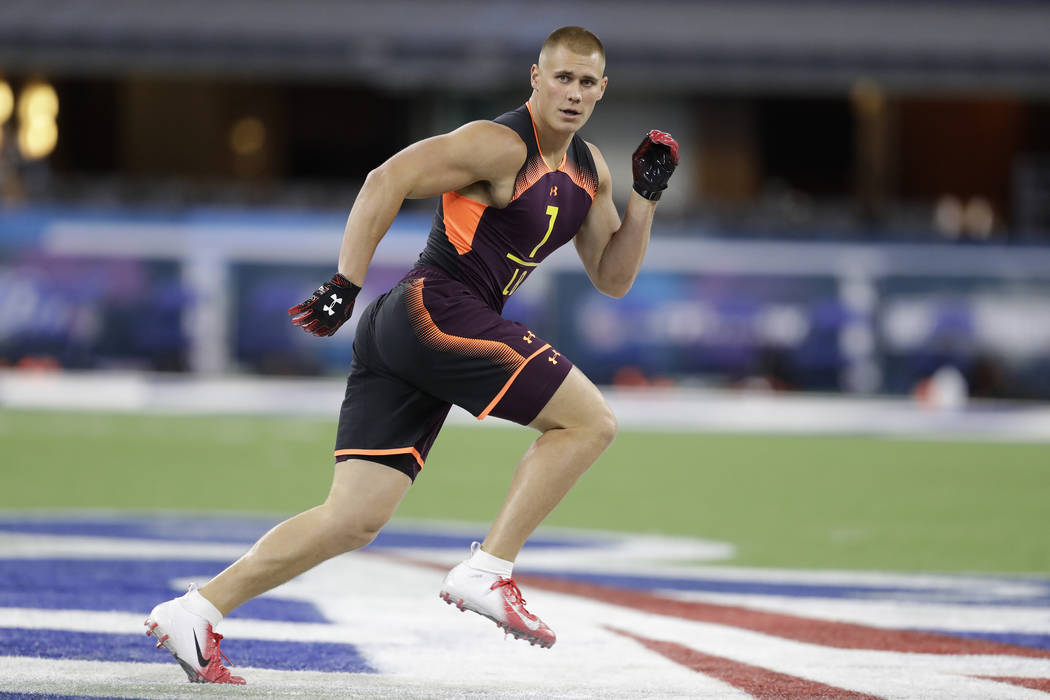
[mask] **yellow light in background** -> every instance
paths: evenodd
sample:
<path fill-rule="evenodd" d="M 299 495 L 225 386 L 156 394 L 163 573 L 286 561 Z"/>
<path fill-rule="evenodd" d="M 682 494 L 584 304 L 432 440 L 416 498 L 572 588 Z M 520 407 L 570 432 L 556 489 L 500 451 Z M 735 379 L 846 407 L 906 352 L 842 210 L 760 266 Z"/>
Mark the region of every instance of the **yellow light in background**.
<path fill-rule="evenodd" d="M 236 121 L 230 131 L 230 148 L 239 156 L 251 156 L 260 152 L 265 144 L 267 135 L 266 128 L 262 121 L 255 117 L 247 116 Z"/>
<path fill-rule="evenodd" d="M 54 88 L 49 84 L 41 82 L 31 82 L 24 87 L 19 97 L 18 112 L 20 120 L 29 121 L 36 115 L 46 115 L 53 119 L 57 116 L 59 109 L 59 100 Z"/>
<path fill-rule="evenodd" d="M 19 96 L 17 108 L 19 120 L 18 145 L 22 154 L 26 159 L 33 160 L 44 158 L 54 150 L 58 139 L 58 129 L 56 119 L 59 109 L 59 102 L 57 94 L 51 85 L 41 82 L 31 82 L 24 87 Z"/>
<path fill-rule="evenodd" d="M 18 142 L 19 148 L 25 158 L 31 160 L 37 160 L 45 157 L 53 151 L 57 143 L 58 137 L 58 128 L 54 120 L 44 115 L 38 115 L 28 122 L 22 121 L 18 133 Z"/>
<path fill-rule="evenodd" d="M 0 125 L 3 125 L 10 117 L 13 111 L 14 105 L 14 100 L 13 93 L 9 84 L 4 80 L 0 79 Z"/>

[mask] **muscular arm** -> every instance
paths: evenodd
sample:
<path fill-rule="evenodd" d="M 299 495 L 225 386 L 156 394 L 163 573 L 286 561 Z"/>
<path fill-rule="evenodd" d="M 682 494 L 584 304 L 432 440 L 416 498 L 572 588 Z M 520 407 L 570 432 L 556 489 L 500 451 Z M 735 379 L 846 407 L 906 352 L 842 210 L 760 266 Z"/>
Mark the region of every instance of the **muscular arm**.
<path fill-rule="evenodd" d="M 599 187 L 588 215 L 574 241 L 579 256 L 591 281 L 598 290 L 609 296 L 622 297 L 629 291 L 639 271 L 647 249 L 656 201 L 649 201 L 632 190 L 622 222 L 612 199 L 611 177 L 607 164 L 598 149 L 589 144 L 598 171 Z"/>
<path fill-rule="evenodd" d="M 525 159 L 525 146 L 517 135 L 507 127 L 490 122 L 479 121 L 469 123 L 450 133 L 426 139 L 407 147 L 370 172 L 352 207 L 344 232 L 338 263 L 338 271 L 352 282 L 360 286 L 379 242 L 386 233 L 405 199 L 430 197 L 463 188 L 478 182 L 490 182 L 515 175 Z"/>

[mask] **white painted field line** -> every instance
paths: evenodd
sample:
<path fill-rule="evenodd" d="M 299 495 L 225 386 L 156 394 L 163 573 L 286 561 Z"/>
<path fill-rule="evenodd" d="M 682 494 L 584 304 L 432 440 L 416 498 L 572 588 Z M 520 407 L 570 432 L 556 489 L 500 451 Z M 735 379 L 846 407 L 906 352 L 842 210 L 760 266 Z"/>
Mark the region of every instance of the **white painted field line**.
<path fill-rule="evenodd" d="M 560 697 L 564 693 L 585 693 L 606 697 L 733 697 L 733 690 L 720 682 L 702 676 L 591 623 L 577 624 L 573 615 L 562 616 L 546 609 L 558 596 L 542 590 L 524 590 L 531 609 L 554 625 L 560 641 L 549 651 L 504 636 L 492 622 L 472 613 L 461 613 L 438 599 L 443 572 L 381 557 L 342 557 L 308 573 L 300 583 L 309 588 L 325 616 L 349 627 L 369 630 L 357 644 L 360 651 L 381 671 L 403 677 L 424 676 L 444 685 L 463 681 L 465 676 L 485 687 L 511 687 L 523 693 L 541 689 L 551 697 Z M 393 635 L 413 635 L 416 643 L 408 645 L 397 642 Z"/>
<path fill-rule="evenodd" d="M 226 619 L 218 629 L 231 640 L 270 639 L 351 643 L 394 686 L 406 688 L 404 697 L 423 697 L 414 692 L 421 688 L 436 689 L 433 696 L 463 697 L 477 693 L 479 697 L 610 697 L 725 698 L 742 697 L 725 684 L 693 672 L 587 621 L 577 624 L 571 599 L 564 611 L 550 610 L 563 638 L 553 650 L 543 650 L 506 637 L 489 621 L 470 613 L 460 613 L 437 598 L 442 572 L 377 557 L 360 555 L 335 558 L 275 591 L 277 595 L 313 600 L 333 625 Z M 141 633 L 144 614 L 10 609 L 0 609 L 0 626 L 58 629 L 87 632 Z M 288 687 L 288 676 L 249 668 L 250 659 L 233 659 L 254 687 L 270 678 L 282 688 Z M 79 678 L 70 686 L 66 662 L 56 660 L 49 676 L 53 683 L 60 678 L 63 692 L 82 692 Z M 527 592 L 533 610 L 544 611 L 560 597 L 540 590 Z M 181 671 L 171 662 L 167 678 L 181 678 Z M 319 694 L 332 684 L 326 679 L 312 688 Z M 609 608 L 614 622 L 619 609 Z M 345 680 L 335 686 L 347 688 Z M 143 636 L 143 646 L 151 642 Z"/>
<path fill-rule="evenodd" d="M 999 633 L 1050 634 L 1050 608 L 1043 606 L 954 605 L 947 603 L 862 599 L 835 599 L 785 596 L 674 591 L 666 590 L 657 592 L 663 596 L 680 600 L 703 602 L 824 620 L 833 620 L 889 629 L 934 629 L 948 631 Z"/>
<path fill-rule="evenodd" d="M 360 674 L 284 671 L 238 667 L 238 672 L 252 677 L 247 686 L 190 684 L 176 664 L 127 663 L 57 660 L 20 657 L 0 657 L 0 689 L 12 692 L 51 694 L 55 693 L 179 700 L 198 700 L 202 698 L 342 698 L 446 700 L 469 698 L 523 698 L 547 700 L 551 697 L 547 691 L 507 692 L 499 688 L 463 680 L 453 684 L 443 684 L 426 677 L 398 677 L 381 674 Z M 600 698 L 583 688 L 578 692 L 571 688 L 564 698 Z"/>
<path fill-rule="evenodd" d="M 578 617 L 599 625 L 602 620 L 646 637 L 679 643 L 702 652 L 835 686 L 888 698 L 927 698 L 941 700 L 1042 697 L 1027 689 L 969 677 L 978 675 L 1050 678 L 1050 659 L 970 655 L 943 655 L 840 649 L 794 641 L 729 626 L 689 621 L 624 609 L 611 614 L 606 604 L 569 597 L 565 605 L 570 606 Z"/>
<path fill-rule="evenodd" d="M 0 557 L 18 559 L 54 558 L 59 557 L 73 559 L 104 559 L 109 558 L 130 559 L 195 559 L 225 561 L 232 561 L 247 551 L 249 544 L 225 544 L 209 542 L 192 543 L 145 539 L 90 537 L 12 533 L 0 533 Z"/>

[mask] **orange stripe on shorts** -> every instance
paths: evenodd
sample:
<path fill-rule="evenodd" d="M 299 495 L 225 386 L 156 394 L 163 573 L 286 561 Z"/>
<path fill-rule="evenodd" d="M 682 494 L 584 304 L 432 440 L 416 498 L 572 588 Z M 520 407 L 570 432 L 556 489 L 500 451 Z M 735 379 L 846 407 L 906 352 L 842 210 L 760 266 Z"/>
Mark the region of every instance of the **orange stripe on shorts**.
<path fill-rule="evenodd" d="M 486 339 L 466 338 L 445 333 L 438 328 L 423 301 L 424 277 L 413 281 L 406 293 L 406 302 L 412 326 L 420 341 L 432 348 L 447 352 L 451 351 L 472 357 L 484 357 L 509 369 L 523 364 L 523 355 L 506 343 Z"/>
<path fill-rule="evenodd" d="M 477 418 L 480 420 L 486 417 L 502 398 L 527 364 L 534 358 L 541 353 L 551 348 L 550 344 L 546 344 L 524 360 L 521 364 L 508 380 L 500 391 L 492 401 Z"/>
<path fill-rule="evenodd" d="M 413 456 L 421 468 L 425 465 L 419 452 L 413 447 L 405 447 L 407 448 L 383 449 L 359 449 L 355 448 L 336 450 L 334 454 L 335 457 L 350 455 L 365 455 L 363 456 L 376 455 L 409 454 Z"/>

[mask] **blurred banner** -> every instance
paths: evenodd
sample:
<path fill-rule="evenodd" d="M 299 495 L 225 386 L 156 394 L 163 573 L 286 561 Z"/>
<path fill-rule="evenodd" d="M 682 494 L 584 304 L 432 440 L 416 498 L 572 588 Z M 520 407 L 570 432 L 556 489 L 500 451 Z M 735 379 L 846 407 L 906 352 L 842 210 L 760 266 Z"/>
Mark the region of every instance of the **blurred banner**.
<path fill-rule="evenodd" d="M 675 384 L 862 393 L 910 393 L 941 368 L 952 367 L 962 375 L 972 396 L 1050 399 L 1050 249 L 983 245 L 790 243 L 661 238 L 657 230 L 642 275 L 625 299 L 610 299 L 594 290 L 570 247 L 560 250 L 510 300 L 505 314 L 523 322 L 570 357 L 598 383 L 635 386 Z M 282 215 L 200 210 L 174 217 L 27 209 L 0 213 L 0 363 L 15 367 L 116 368 L 217 374 L 338 375 L 347 371 L 353 339 L 353 322 L 331 339 L 317 340 L 288 324 L 287 308 L 307 297 L 333 270 L 343 227 L 342 215 Z M 358 304 L 359 309 L 403 276 L 424 244 L 430 220 L 422 215 L 402 215 L 379 248 Z"/>

